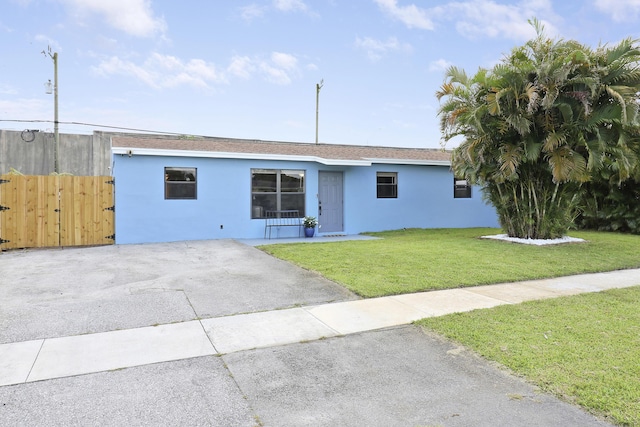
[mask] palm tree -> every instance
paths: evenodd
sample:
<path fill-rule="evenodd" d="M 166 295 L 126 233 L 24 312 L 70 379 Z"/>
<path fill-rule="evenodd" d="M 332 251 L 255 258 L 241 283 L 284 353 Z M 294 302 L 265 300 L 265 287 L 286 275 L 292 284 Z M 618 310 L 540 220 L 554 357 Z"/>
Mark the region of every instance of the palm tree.
<path fill-rule="evenodd" d="M 544 36 L 542 27 L 533 20 L 538 36 L 515 50 L 491 70 L 480 69 L 472 78 L 455 66 L 448 69 L 445 81 L 436 95 L 441 102 L 439 113 L 444 144 L 456 137 L 463 137 L 461 144 L 453 151 L 452 166 L 456 174 L 483 186 L 485 196 L 496 208 L 501 225 L 511 237 L 554 239 L 566 233 L 577 213 L 580 186 L 604 168 L 615 170 L 620 181 L 629 177 L 637 163 L 638 143 L 638 94 L 640 90 L 639 49 L 633 40 L 625 40 L 612 47 L 602 46 L 592 49 L 575 41 L 552 40 Z"/>

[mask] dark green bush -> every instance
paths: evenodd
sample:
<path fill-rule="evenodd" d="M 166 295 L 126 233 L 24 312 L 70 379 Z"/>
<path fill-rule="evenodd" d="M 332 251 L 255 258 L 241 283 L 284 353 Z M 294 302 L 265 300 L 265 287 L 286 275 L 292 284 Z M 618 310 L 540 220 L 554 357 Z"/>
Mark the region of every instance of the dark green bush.
<path fill-rule="evenodd" d="M 613 231 L 640 234 L 640 181 L 628 180 L 619 185 L 602 182 L 588 183 L 583 186 L 582 201 L 580 208 L 581 213 L 576 220 L 577 228 L 605 231 Z"/>

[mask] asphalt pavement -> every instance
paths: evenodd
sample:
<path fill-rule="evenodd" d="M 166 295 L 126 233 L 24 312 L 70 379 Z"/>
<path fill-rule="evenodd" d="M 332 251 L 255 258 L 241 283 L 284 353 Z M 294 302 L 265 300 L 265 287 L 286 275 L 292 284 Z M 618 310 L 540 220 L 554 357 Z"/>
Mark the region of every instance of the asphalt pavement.
<path fill-rule="evenodd" d="M 218 240 L 154 244 L 12 251 L 0 254 L 0 425 L 25 426 L 79 425 L 348 426 L 597 426 L 609 425 L 572 405 L 552 397 L 459 346 L 410 324 L 419 318 L 500 305 L 640 284 L 640 270 L 471 288 L 363 300 L 321 276 L 269 256 L 251 245 L 259 243 Z"/>

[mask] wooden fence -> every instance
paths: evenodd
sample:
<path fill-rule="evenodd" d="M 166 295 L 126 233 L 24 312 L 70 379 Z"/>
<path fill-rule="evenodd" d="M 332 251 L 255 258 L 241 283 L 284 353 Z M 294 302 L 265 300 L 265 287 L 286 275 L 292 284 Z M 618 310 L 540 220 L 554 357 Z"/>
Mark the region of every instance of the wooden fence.
<path fill-rule="evenodd" d="M 114 243 L 114 191 L 113 178 L 108 176 L 37 176 L 3 175 L 0 178 L 0 249 L 67 246 L 102 245 Z"/>

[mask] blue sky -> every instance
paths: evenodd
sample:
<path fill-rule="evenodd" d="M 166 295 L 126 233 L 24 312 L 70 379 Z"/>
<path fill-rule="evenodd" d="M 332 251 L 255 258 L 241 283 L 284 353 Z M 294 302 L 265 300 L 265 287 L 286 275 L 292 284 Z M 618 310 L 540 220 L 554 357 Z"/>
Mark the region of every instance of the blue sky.
<path fill-rule="evenodd" d="M 534 31 L 526 21 L 534 16 L 543 22 L 549 34 L 590 44 L 614 43 L 626 37 L 640 38 L 640 0 L 460 0 L 456 1 L 364 0 L 207 0 L 3 0 L 0 19 L 0 129 L 53 131 L 53 123 L 18 122 L 14 120 L 53 120 L 53 96 L 45 94 L 44 82 L 53 78 L 53 61 L 41 52 L 49 47 L 59 54 L 59 121 L 74 122 L 200 135 L 284 141 L 315 142 L 316 83 L 325 82 L 320 92 L 319 141 L 328 143 L 433 148 L 441 146 L 435 92 L 442 83 L 446 66 L 456 65 L 472 73 L 479 67 L 492 67 L 513 47 L 532 37 Z M 89 133 L 100 127 L 60 124 L 61 133 Z"/>

